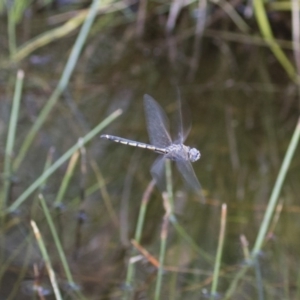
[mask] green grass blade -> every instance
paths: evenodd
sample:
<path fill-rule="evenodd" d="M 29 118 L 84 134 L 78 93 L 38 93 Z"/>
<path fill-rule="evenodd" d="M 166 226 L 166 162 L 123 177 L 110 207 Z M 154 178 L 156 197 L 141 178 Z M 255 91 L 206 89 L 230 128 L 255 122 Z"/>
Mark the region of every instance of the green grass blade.
<path fill-rule="evenodd" d="M 71 148 L 62 156 L 48 169 L 28 187 L 16 200 L 7 210 L 7 212 L 12 212 L 20 206 L 39 186 L 51 175 L 65 162 L 73 155 L 73 153 L 80 149 L 80 147 L 88 142 L 104 128 L 119 116 L 123 112 L 119 109 L 113 113 L 98 125 L 91 131 L 85 136 L 84 136 L 80 142 L 76 144 Z"/>
<path fill-rule="evenodd" d="M 260 251 L 263 243 L 276 205 L 288 168 L 289 167 L 297 145 L 299 141 L 300 135 L 300 118 L 299 118 L 294 132 L 287 151 L 286 153 L 272 192 L 267 209 L 264 216 L 254 247 L 251 254 L 253 260 L 255 259 Z M 233 294 L 237 287 L 239 280 L 244 276 L 251 265 L 248 264 L 243 266 L 241 270 L 237 274 L 231 283 L 229 288 L 226 293 L 224 299 L 231 299 Z"/>
<path fill-rule="evenodd" d="M 73 17 L 61 26 L 50 30 L 39 35 L 28 41 L 23 45 L 19 48 L 18 48 L 16 53 L 10 59 L 15 63 L 20 61 L 31 54 L 31 53 L 44 46 L 46 46 L 52 42 L 66 36 L 77 29 L 83 22 L 87 14 L 88 13 L 84 11 L 80 13 Z"/>
<path fill-rule="evenodd" d="M 213 258 L 207 254 L 206 253 L 206 252 L 199 248 L 197 244 L 195 242 L 188 234 L 185 230 L 178 222 L 176 217 L 174 213 L 174 196 L 173 192 L 172 175 L 171 161 L 170 160 L 166 160 L 165 165 L 166 176 L 167 190 L 169 200 L 171 208 L 171 213 L 169 217 L 169 219 L 176 231 L 194 250 L 197 253 L 203 257 L 208 261 L 212 262 Z"/>
<path fill-rule="evenodd" d="M 76 290 L 77 285 L 74 281 L 68 264 L 67 259 L 61 244 L 53 221 L 50 213 L 44 198 L 41 194 L 39 196 L 40 202 L 46 218 L 48 224 L 52 235 L 54 240 L 55 245 L 57 249 L 59 256 L 63 266 L 64 272 L 65 272 L 69 287 Z M 78 299 L 83 299 L 82 295 L 81 295 L 77 293 Z"/>
<path fill-rule="evenodd" d="M 153 180 L 152 180 L 147 187 L 147 188 L 143 195 L 142 199 L 136 228 L 135 232 L 135 236 L 134 238 L 137 243 L 140 244 L 142 233 L 143 228 L 145 220 L 146 213 L 149 201 L 149 199 L 155 185 L 155 181 Z M 127 272 L 126 276 L 126 280 L 125 284 L 128 289 L 125 291 L 123 299 L 126 300 L 126 299 L 130 299 L 131 292 L 131 288 L 134 276 L 135 270 L 135 264 L 129 260 Z M 134 250 L 133 255 L 137 254 Z"/>
<path fill-rule="evenodd" d="M 267 209 L 264 216 L 253 250 L 252 251 L 252 257 L 255 257 L 260 251 L 264 241 L 267 231 L 279 197 L 282 187 L 284 181 L 289 167 L 299 141 L 300 135 L 300 119 L 299 117 L 298 122 L 291 140 L 288 149 L 286 153 L 273 189 L 268 205 Z"/>
<path fill-rule="evenodd" d="M 263 280 L 261 268 L 258 257 L 255 257 L 253 261 L 253 265 L 255 273 L 256 281 L 257 299 L 259 300 L 263 300 L 265 299 L 263 285 Z M 285 299 L 287 299 L 286 297 Z"/>
<path fill-rule="evenodd" d="M 44 123 L 50 112 L 56 103 L 69 82 L 71 75 L 73 72 L 77 62 L 82 49 L 86 40 L 92 24 L 97 14 L 97 8 L 101 0 L 94 0 L 92 3 L 88 14 L 77 38 L 73 47 L 70 55 L 59 82 L 58 85 L 42 110 L 39 115 L 33 126 L 25 139 L 21 147 L 19 154 L 14 163 L 14 169 L 17 169 L 23 160 L 38 131 Z"/>
<path fill-rule="evenodd" d="M 164 216 L 163 221 L 161 232 L 161 241 L 160 245 L 159 262 L 158 274 L 157 275 L 155 291 L 154 298 L 155 300 L 159 300 L 160 298 L 161 288 L 163 279 L 164 265 L 165 258 L 166 254 L 167 241 L 170 216 L 172 212 L 172 205 L 169 198 L 168 197 L 168 193 L 164 192 L 162 194 L 165 211 L 166 211 Z"/>
<path fill-rule="evenodd" d="M 171 214 L 175 213 L 174 212 L 174 198 L 173 191 L 172 174 L 171 162 L 168 158 L 165 162 L 166 181 L 166 186 L 168 197 L 171 207 Z"/>
<path fill-rule="evenodd" d="M 276 40 L 273 35 L 270 24 L 267 17 L 267 13 L 265 9 L 263 0 L 254 0 L 253 4 L 254 6 L 255 14 L 262 36 L 265 38 L 268 43 L 271 50 L 279 62 L 285 70 L 290 77 L 295 81 L 297 77 L 296 72 L 294 67 L 289 60 L 278 44 Z"/>
<path fill-rule="evenodd" d="M 4 187 L 3 196 L 0 201 L 0 208 L 3 209 L 5 208 L 8 198 L 9 191 L 10 187 L 12 166 L 11 164 L 12 160 L 15 138 L 19 109 L 21 96 L 23 84 L 24 72 L 20 69 L 17 74 L 17 78 L 14 95 L 13 103 L 10 120 L 6 145 L 4 163 Z"/>

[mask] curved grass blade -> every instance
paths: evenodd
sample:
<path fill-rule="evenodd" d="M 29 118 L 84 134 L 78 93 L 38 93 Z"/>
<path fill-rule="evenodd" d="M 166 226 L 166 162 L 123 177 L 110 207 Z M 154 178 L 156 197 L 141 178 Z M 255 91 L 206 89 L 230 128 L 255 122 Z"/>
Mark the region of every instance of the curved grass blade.
<path fill-rule="evenodd" d="M 265 6 L 263 0 L 254 0 L 253 2 L 255 13 L 256 19 L 260 28 L 261 33 L 262 35 L 265 39 L 274 55 L 290 77 L 292 79 L 295 81 L 297 80 L 297 75 L 294 67 L 289 60 L 277 42 L 273 35 L 271 27 L 267 15 L 268 17 L 267 11 L 266 13 Z"/>

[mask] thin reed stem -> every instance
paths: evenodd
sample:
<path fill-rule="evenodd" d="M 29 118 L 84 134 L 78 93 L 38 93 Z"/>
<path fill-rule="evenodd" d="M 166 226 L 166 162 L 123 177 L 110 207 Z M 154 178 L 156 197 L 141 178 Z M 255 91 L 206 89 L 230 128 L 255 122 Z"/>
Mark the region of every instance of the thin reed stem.
<path fill-rule="evenodd" d="M 174 198 L 173 191 L 172 174 L 171 161 L 168 159 L 166 159 L 165 164 L 166 180 L 166 184 L 168 197 L 171 207 L 171 214 L 175 213 L 174 212 Z"/>
<path fill-rule="evenodd" d="M 152 192 L 155 185 L 155 180 L 152 180 L 148 185 L 143 195 L 140 209 L 134 238 L 136 243 L 140 244 L 143 227 L 148 204 L 149 202 L 150 196 Z M 125 284 L 128 290 L 125 291 L 125 294 L 123 299 L 125 300 L 129 299 L 129 297 L 131 293 L 131 287 L 135 271 L 135 264 L 130 259 L 129 261 L 127 271 L 126 280 Z M 137 252 L 135 251 L 134 250 L 133 255 Z"/>
<path fill-rule="evenodd" d="M 300 119 L 299 117 L 297 124 L 290 142 L 282 164 L 270 197 L 267 209 L 264 216 L 263 220 L 258 233 L 255 244 L 251 253 L 251 260 L 255 259 L 259 253 L 263 244 L 272 216 L 282 188 L 283 183 L 287 174 L 288 169 L 295 152 L 300 136 Z M 239 282 L 249 269 L 250 264 L 248 264 L 243 266 L 241 270 L 237 273 L 225 295 L 224 299 L 231 299 L 233 294 L 236 289 Z"/>
<path fill-rule="evenodd" d="M 43 258 L 48 274 L 54 293 L 56 300 L 61 300 L 63 299 L 60 292 L 57 281 L 56 276 L 53 270 L 49 256 L 44 242 L 41 234 L 35 222 L 36 221 L 31 220 L 31 226 L 32 228 L 37 242 Z"/>
<path fill-rule="evenodd" d="M 221 220 L 220 229 L 218 245 L 216 258 L 213 276 L 213 280 L 211 290 L 211 295 L 210 299 L 213 300 L 217 294 L 217 290 L 218 280 L 220 272 L 220 268 L 222 259 L 222 254 L 224 245 L 225 235 L 226 224 L 227 210 L 227 205 L 222 203 Z"/>
<path fill-rule="evenodd" d="M 254 247 L 252 251 L 252 257 L 255 257 L 260 251 L 262 246 L 273 214 L 283 185 L 285 179 L 287 174 L 288 169 L 290 165 L 300 138 L 300 118 L 299 118 L 293 135 L 286 153 L 273 189 L 268 205 L 267 209 L 264 216 Z"/>
<path fill-rule="evenodd" d="M 52 218 L 44 198 L 42 194 L 40 194 L 39 197 L 40 202 L 47 221 L 49 227 L 54 240 L 55 245 L 57 249 L 64 271 L 65 272 L 69 287 L 73 290 L 77 291 L 78 287 L 74 280 L 69 267 L 65 253 L 63 249 Z M 84 298 L 80 293 L 76 293 L 80 300 Z"/>
<path fill-rule="evenodd" d="M 73 175 L 75 167 L 77 163 L 79 156 L 79 151 L 75 151 L 71 157 L 65 174 L 55 200 L 54 202 L 54 206 L 57 207 L 59 207 L 60 206 L 66 191 L 70 181 Z"/>
<path fill-rule="evenodd" d="M 23 84 L 24 74 L 23 70 L 19 70 L 17 74 L 17 78 L 15 88 L 12 108 L 8 133 L 6 145 L 4 163 L 4 184 L 3 195 L 0 201 L 0 209 L 2 210 L 6 208 L 7 203 L 9 195 L 9 191 L 11 186 L 12 174 L 12 163 L 13 151 L 16 133 L 20 102 Z"/>
<path fill-rule="evenodd" d="M 164 216 L 163 221 L 161 232 L 161 242 L 160 247 L 159 262 L 158 275 L 157 273 L 156 286 L 155 290 L 154 299 L 156 300 L 160 299 L 161 288 L 162 284 L 164 268 L 164 265 L 166 250 L 168 233 L 169 221 L 170 216 L 172 212 L 172 207 L 167 193 L 162 193 L 164 206 L 165 210 L 166 211 Z"/>

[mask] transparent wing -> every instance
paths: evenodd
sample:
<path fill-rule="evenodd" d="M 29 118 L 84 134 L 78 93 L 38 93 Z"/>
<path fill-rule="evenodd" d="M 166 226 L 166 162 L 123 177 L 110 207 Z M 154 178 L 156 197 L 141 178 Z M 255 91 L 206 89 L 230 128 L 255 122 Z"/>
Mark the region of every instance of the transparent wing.
<path fill-rule="evenodd" d="M 170 135 L 168 129 L 169 128 L 168 124 L 168 120 L 162 108 L 153 98 L 148 95 L 144 95 L 144 105 L 146 117 L 148 133 L 151 144 L 155 146 L 164 148 L 168 146 L 172 143 Z"/>
<path fill-rule="evenodd" d="M 174 134 L 174 139 L 175 143 L 183 144 L 187 137 L 191 129 L 191 116 L 187 103 L 182 101 L 179 91 L 178 90 L 178 94 L 176 102 L 176 111 L 174 123 L 174 127 L 176 131 Z"/>
<path fill-rule="evenodd" d="M 165 164 L 165 157 L 163 156 L 159 156 L 155 161 L 152 166 L 151 169 L 151 174 L 156 183 L 156 184 L 161 191 L 166 191 Z"/>
<path fill-rule="evenodd" d="M 176 166 L 184 180 L 187 184 L 193 191 L 198 191 L 198 193 L 201 189 L 200 183 L 199 182 L 196 176 L 192 166 L 190 162 L 185 160 L 176 160 Z"/>

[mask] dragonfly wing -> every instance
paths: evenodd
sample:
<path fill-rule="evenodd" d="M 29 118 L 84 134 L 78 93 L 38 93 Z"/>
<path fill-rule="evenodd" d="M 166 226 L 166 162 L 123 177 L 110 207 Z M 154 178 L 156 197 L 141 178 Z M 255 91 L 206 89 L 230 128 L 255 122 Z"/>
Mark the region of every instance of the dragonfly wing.
<path fill-rule="evenodd" d="M 162 148 L 166 147 L 170 145 L 172 141 L 169 132 L 169 126 L 167 117 L 160 105 L 149 95 L 144 95 L 144 105 L 146 117 L 148 133 L 151 144 L 157 147 L 162 147 Z"/>
<path fill-rule="evenodd" d="M 201 189 L 200 183 L 199 182 L 196 176 L 192 166 L 190 162 L 185 160 L 177 160 L 176 163 L 177 168 L 179 171 L 184 180 L 187 184 L 189 188 L 190 188 L 194 191 L 198 191 L 198 193 Z"/>
<path fill-rule="evenodd" d="M 156 184 L 161 191 L 166 191 L 165 164 L 165 157 L 163 156 L 159 156 L 155 161 L 152 166 L 151 169 L 151 174 L 156 183 Z"/>
<path fill-rule="evenodd" d="M 175 143 L 183 144 L 187 137 L 191 129 L 191 116 L 187 103 L 182 100 L 178 91 L 178 96 L 176 102 L 176 111 L 174 123 L 174 127 L 176 130 L 174 137 L 174 139 Z"/>

